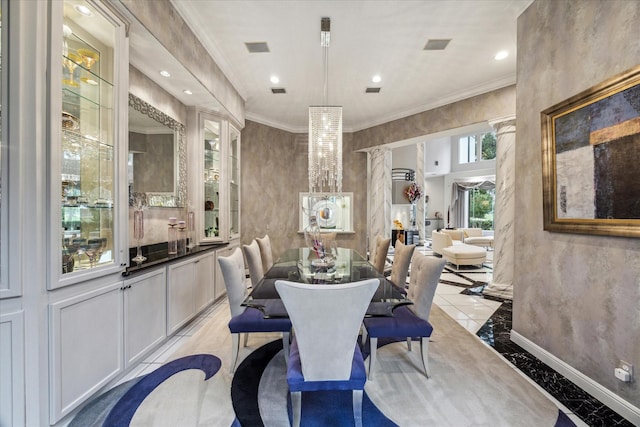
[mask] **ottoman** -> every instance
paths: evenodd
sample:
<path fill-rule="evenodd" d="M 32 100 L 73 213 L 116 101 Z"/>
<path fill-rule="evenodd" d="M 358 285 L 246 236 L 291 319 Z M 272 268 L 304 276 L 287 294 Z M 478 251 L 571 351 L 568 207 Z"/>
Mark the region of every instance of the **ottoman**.
<path fill-rule="evenodd" d="M 486 260 L 486 249 L 478 246 L 464 244 L 447 247 L 442 249 L 442 255 L 446 261 L 456 265 L 458 267 L 461 265 L 482 265 Z"/>

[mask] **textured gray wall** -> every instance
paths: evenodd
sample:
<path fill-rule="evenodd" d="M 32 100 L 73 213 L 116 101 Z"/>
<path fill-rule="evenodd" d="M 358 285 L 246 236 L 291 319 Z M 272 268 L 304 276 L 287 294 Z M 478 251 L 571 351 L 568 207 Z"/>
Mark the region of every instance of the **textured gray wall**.
<path fill-rule="evenodd" d="M 269 233 L 276 257 L 286 248 L 303 245 L 305 239 L 298 232 L 298 192 L 308 192 L 307 165 L 307 135 L 291 133 L 253 122 L 247 121 L 242 133 L 242 214 L 242 243 L 247 244 L 254 238 Z M 367 247 L 366 233 L 367 221 L 367 153 L 355 151 L 361 149 L 452 129 L 515 114 L 515 85 L 498 90 L 357 132 L 343 134 L 343 191 L 354 193 L 354 234 L 338 235 L 338 244 L 343 247 L 354 248 L 364 255 Z"/>
<path fill-rule="evenodd" d="M 513 328 L 528 339 L 636 406 L 640 406 L 640 390 L 637 373 L 635 383 L 625 384 L 614 378 L 613 371 L 620 358 L 640 369 L 640 239 L 543 232 L 541 144 L 540 112 L 545 109 L 640 63 L 640 2 L 623 0 L 537 0 L 518 19 L 518 57 L 517 98 L 515 258 Z"/>

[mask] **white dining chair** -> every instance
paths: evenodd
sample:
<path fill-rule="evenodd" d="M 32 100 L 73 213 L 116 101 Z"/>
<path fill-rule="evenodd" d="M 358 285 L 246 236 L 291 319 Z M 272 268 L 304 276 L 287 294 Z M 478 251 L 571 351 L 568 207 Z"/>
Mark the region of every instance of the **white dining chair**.
<path fill-rule="evenodd" d="M 314 285 L 278 280 L 274 283 L 291 320 L 294 332 L 287 369 L 287 380 L 291 396 L 294 427 L 299 426 L 301 421 L 301 406 L 302 392 L 308 392 L 326 390 L 351 390 L 353 395 L 353 413 L 356 426 L 362 426 L 362 403 L 364 387 L 366 382 L 366 371 L 362 354 L 357 343 L 359 329 L 371 299 L 379 285 L 379 279 L 370 279 L 362 281 L 335 285 Z"/>
<path fill-rule="evenodd" d="M 252 286 L 255 287 L 264 276 L 264 271 L 261 258 L 260 249 L 256 240 L 255 239 L 248 245 L 243 245 L 242 250 L 246 259 Z"/>

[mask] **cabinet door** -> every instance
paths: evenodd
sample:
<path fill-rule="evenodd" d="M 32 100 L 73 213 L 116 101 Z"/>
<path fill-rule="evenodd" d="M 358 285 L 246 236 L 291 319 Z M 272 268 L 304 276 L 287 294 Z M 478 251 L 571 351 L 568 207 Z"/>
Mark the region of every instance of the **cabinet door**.
<path fill-rule="evenodd" d="M 229 216 L 229 240 L 239 239 L 240 235 L 240 132 L 232 126 L 229 126 L 228 159 L 228 170 Z"/>
<path fill-rule="evenodd" d="M 202 114 L 200 118 L 201 137 L 199 144 L 201 154 L 199 162 L 203 168 L 201 193 L 203 198 L 201 218 L 199 232 L 200 242 L 213 242 L 222 241 L 221 230 L 221 222 L 222 202 L 221 193 L 224 189 L 222 177 L 223 160 L 221 156 L 222 147 L 224 140 L 222 133 L 222 121 L 213 117 Z"/>
<path fill-rule="evenodd" d="M 50 329 L 49 334 L 51 342 L 50 351 L 50 415 L 52 424 L 70 412 L 86 399 L 123 371 L 122 345 L 123 317 L 122 292 L 122 280 L 107 286 L 49 305 Z"/>
<path fill-rule="evenodd" d="M 137 362 L 166 337 L 166 268 L 161 268 L 149 273 L 124 281 L 124 337 L 125 369 Z"/>
<path fill-rule="evenodd" d="M 195 314 L 194 284 L 195 278 L 195 264 L 191 259 L 168 267 L 167 296 L 167 336 L 176 331 L 190 320 Z"/>
<path fill-rule="evenodd" d="M 0 359 L 3 363 L 0 363 L 0 396 L 0 426 L 15 426 L 24 425 L 25 404 L 24 397 L 24 362 L 25 358 L 24 347 L 23 310 L 0 314 Z"/>
<path fill-rule="evenodd" d="M 207 305 L 213 301 L 214 295 L 214 266 L 215 256 L 213 252 L 198 258 L 194 261 L 196 278 L 194 291 L 195 305 L 195 312 L 198 313 L 204 309 Z"/>
<path fill-rule="evenodd" d="M 57 288 L 121 270 L 125 254 L 121 247 L 126 223 L 127 201 L 125 180 L 120 178 L 125 170 L 123 158 L 123 126 L 116 127 L 125 115 L 127 89 L 125 73 L 128 68 L 127 50 L 125 46 L 125 24 L 99 2 L 80 0 L 51 2 L 50 67 L 49 71 L 50 107 L 50 168 L 52 175 L 50 191 L 50 224 L 52 280 L 48 287 Z"/>

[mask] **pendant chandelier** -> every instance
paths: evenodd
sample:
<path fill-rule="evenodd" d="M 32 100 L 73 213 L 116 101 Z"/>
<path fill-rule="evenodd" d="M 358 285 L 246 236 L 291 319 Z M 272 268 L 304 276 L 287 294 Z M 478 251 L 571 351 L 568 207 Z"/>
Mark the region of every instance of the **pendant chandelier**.
<path fill-rule="evenodd" d="M 321 47 L 323 48 L 324 98 L 323 106 L 309 106 L 309 124 L 308 167 L 309 193 L 324 192 L 334 193 L 342 191 L 342 106 L 328 106 L 328 50 L 330 43 L 330 18 L 321 18 Z"/>

